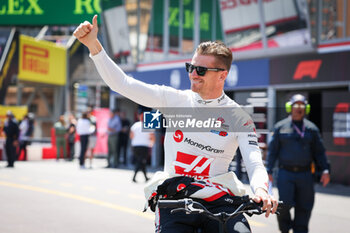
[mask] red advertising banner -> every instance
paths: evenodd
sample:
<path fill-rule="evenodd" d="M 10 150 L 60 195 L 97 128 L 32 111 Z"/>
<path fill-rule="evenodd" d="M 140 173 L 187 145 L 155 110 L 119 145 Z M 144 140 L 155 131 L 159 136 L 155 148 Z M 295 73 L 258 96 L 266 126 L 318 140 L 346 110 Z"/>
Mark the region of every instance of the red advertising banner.
<path fill-rule="evenodd" d="M 108 127 L 108 121 L 110 117 L 110 110 L 107 108 L 102 108 L 98 109 L 94 109 L 93 114 L 96 118 L 97 138 L 96 146 L 93 152 L 97 155 L 107 155 L 108 153 L 108 137 L 107 133 Z"/>
<path fill-rule="evenodd" d="M 327 156 L 331 164 L 331 178 L 332 182 L 339 183 L 346 185 L 350 185 L 350 172 L 349 168 L 350 162 L 350 93 L 346 91 L 326 91 L 322 93 L 322 103 L 323 107 L 322 112 L 322 124 L 324 143 Z"/>

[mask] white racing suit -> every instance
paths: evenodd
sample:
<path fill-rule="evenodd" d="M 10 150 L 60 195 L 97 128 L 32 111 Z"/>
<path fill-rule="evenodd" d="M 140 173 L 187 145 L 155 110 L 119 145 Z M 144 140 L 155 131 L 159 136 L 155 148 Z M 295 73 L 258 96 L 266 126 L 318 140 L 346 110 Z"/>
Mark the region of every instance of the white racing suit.
<path fill-rule="evenodd" d="M 155 175 L 148 183 L 145 192 L 147 200 L 151 197 L 159 184 L 169 177 L 180 176 L 189 176 L 208 183 L 200 190 L 190 196 L 210 201 L 219 198 L 224 194 L 239 195 L 244 195 L 244 188 L 241 183 L 232 172 L 228 174 L 228 168 L 239 145 L 253 192 L 258 188 L 268 189 L 268 178 L 266 170 L 262 162 L 262 157 L 258 145 L 254 124 L 248 115 L 241 109 L 239 105 L 223 93 L 218 99 L 204 100 L 196 93 L 190 90 L 177 90 L 171 87 L 147 84 L 127 76 L 106 54 L 104 50 L 96 55 L 91 56 L 99 73 L 108 86 L 114 91 L 141 105 L 158 109 L 162 109 L 166 112 L 170 109 L 183 108 L 194 109 L 198 108 L 215 110 L 213 118 L 221 123 L 220 127 L 209 127 L 199 132 L 195 130 L 189 130 L 174 127 L 166 132 L 164 144 L 165 152 L 165 164 L 164 171 Z M 223 114 L 223 110 L 232 112 L 229 117 Z"/>

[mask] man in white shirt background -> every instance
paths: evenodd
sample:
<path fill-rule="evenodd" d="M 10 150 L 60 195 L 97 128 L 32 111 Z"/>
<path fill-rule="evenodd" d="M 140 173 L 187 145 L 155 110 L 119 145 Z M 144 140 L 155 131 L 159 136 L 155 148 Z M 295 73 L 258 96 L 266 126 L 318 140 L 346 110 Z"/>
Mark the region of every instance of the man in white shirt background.
<path fill-rule="evenodd" d="M 135 163 L 135 170 L 134 175 L 132 181 L 137 183 L 136 178 L 137 173 L 141 170 L 143 173 L 146 181 L 148 181 L 147 172 L 146 170 L 147 162 L 151 154 L 151 150 L 155 141 L 155 137 L 154 132 L 149 129 L 143 129 L 143 111 L 139 111 L 139 121 L 135 122 L 132 126 L 130 130 L 130 136 L 133 155 L 133 156 Z"/>

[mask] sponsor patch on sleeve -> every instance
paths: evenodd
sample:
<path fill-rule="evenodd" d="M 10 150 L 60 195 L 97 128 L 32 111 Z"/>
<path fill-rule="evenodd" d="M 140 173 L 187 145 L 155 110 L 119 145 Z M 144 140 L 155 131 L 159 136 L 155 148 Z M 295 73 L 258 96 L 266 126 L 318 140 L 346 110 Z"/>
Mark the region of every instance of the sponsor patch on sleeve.
<path fill-rule="evenodd" d="M 249 145 L 253 145 L 258 146 L 258 145 L 257 141 L 249 141 Z"/>

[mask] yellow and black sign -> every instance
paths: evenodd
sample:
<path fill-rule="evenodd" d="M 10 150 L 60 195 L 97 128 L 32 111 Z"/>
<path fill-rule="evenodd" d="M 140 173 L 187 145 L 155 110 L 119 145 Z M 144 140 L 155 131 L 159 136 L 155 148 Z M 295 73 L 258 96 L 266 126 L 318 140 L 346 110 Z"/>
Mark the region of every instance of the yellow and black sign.
<path fill-rule="evenodd" d="M 67 72 L 66 71 L 67 61 L 66 52 L 66 48 L 47 41 L 39 41 L 34 38 L 23 35 L 20 36 L 19 61 L 19 72 L 18 76 L 19 80 L 35 82 L 58 85 L 65 85 Z"/>
<path fill-rule="evenodd" d="M 9 110 L 11 111 L 14 116 L 18 121 L 23 119 L 23 118 L 28 112 L 28 107 L 26 106 L 10 106 L 0 105 L 0 125 L 6 119 L 6 115 Z"/>

